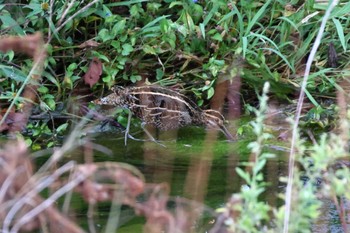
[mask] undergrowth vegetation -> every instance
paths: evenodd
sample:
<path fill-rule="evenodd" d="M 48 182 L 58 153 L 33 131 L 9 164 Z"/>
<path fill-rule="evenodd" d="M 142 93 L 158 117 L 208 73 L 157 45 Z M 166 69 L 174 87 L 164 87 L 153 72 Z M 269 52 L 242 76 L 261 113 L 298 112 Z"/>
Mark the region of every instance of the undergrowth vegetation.
<path fill-rule="evenodd" d="M 23 35 L 40 31 L 46 36 L 48 56 L 43 74 L 43 86 L 38 89 L 40 112 L 68 109 L 70 95 L 83 96 L 92 93 L 82 91 L 82 80 L 87 71 L 92 60 L 97 59 L 104 66 L 93 79 L 92 91 L 97 96 L 101 95 L 101 90 L 105 90 L 116 84 L 127 85 L 143 80 L 150 83 L 171 86 L 175 85 L 187 94 L 193 96 L 200 106 L 208 104 L 208 100 L 215 94 L 215 84 L 241 74 L 244 85 L 241 92 L 248 106 L 252 102 L 251 94 L 254 89 L 260 89 L 265 81 L 270 82 L 273 95 L 283 100 L 292 101 L 304 71 L 305 60 L 318 30 L 323 11 L 327 5 L 311 1 L 303 2 L 265 1 L 258 2 L 204 1 L 174 1 L 154 2 L 136 1 L 110 2 L 93 1 L 88 4 L 78 1 L 31 1 L 27 3 L 5 3 L 1 5 L 1 35 Z M 345 30 L 349 23 L 345 16 L 350 6 L 346 3 L 337 5 L 329 21 L 308 82 L 307 98 L 315 107 L 303 119 L 306 125 L 316 128 L 328 129 L 332 127 L 332 117 L 335 107 L 328 99 L 333 96 L 337 80 L 346 75 L 348 35 Z M 1 55 L 1 77 L 7 77 L 1 84 L 3 92 L 1 99 L 12 101 L 32 66 L 32 61 L 14 55 L 13 50 Z M 21 101 L 16 99 L 17 109 Z"/>
<path fill-rule="evenodd" d="M 225 206 L 217 210 L 216 220 L 210 232 L 276 232 L 311 232 L 313 223 L 321 214 L 322 198 L 330 199 L 335 204 L 343 230 L 347 232 L 350 170 L 348 166 L 349 114 L 347 108 L 349 85 L 347 78 L 349 63 L 348 54 L 350 2 L 339 1 L 328 18 L 316 55 L 309 58 L 328 5 L 320 1 L 253 1 L 207 0 L 155 1 L 139 0 L 117 1 L 53 1 L 33 0 L 29 1 L 0 1 L 0 108 L 0 132 L 18 140 L 19 155 L 12 158 L 7 155 L 16 152 L 16 147 L 9 143 L 0 151 L 2 168 L 13 160 L 28 165 L 30 155 L 24 145 L 30 146 L 33 151 L 49 148 L 55 148 L 48 162 L 36 172 L 31 166 L 23 183 L 17 183 L 9 168 L 0 173 L 0 209 L 4 210 L 0 217 L 3 232 L 44 228 L 39 216 L 40 211 L 47 213 L 52 224 L 59 219 L 71 228 L 71 232 L 84 232 L 49 205 L 65 194 L 70 195 L 73 188 L 85 198 L 91 209 L 99 201 L 112 201 L 112 209 L 127 205 L 146 218 L 145 232 L 189 232 L 196 219 L 190 211 L 181 218 L 167 211 L 168 187 L 160 185 L 148 185 L 139 171 L 129 165 L 120 163 L 86 164 L 75 167 L 71 164 L 51 172 L 53 164 L 61 160 L 64 154 L 80 146 L 84 147 L 85 160 L 92 162 L 94 146 L 89 137 L 90 121 L 110 121 L 103 113 L 95 113 L 92 101 L 104 96 L 114 86 L 160 85 L 187 96 L 203 109 L 221 110 L 232 124 L 242 108 L 244 114 L 254 116 L 256 120 L 237 127 L 237 138 L 253 133 L 257 139 L 248 145 L 252 152 L 251 160 L 236 168 L 236 172 L 245 182 L 239 193 L 233 194 Z M 262 200 L 261 195 L 269 188 L 263 173 L 264 166 L 273 155 L 266 152 L 265 141 L 278 138 L 288 143 L 292 141 L 289 170 L 295 171 L 280 180 L 291 187 L 291 193 L 280 194 L 282 200 L 290 203 L 272 206 Z M 267 133 L 266 124 L 269 114 L 269 97 L 272 104 L 282 109 L 284 116 L 294 116 L 296 103 L 303 115 L 291 121 L 287 131 L 276 135 Z M 118 109 L 117 121 L 124 126 L 130 123 L 125 110 Z M 57 189 L 46 201 L 38 194 L 53 184 Z M 145 203 L 138 203 L 136 196 L 149 191 Z M 66 183 L 58 189 L 53 182 L 58 177 Z M 300 89 L 307 96 L 301 101 L 296 99 Z M 113 232 L 116 226 L 110 223 L 105 232 Z M 35 200 L 38 208 L 29 205 L 29 200 Z M 301 83 L 304 75 L 308 77 L 304 88 Z M 309 71 L 306 65 L 308 60 L 313 63 Z M 289 132 L 296 125 L 292 140 Z M 101 182 L 95 175 L 100 175 L 106 179 Z M 29 219 L 36 219 L 37 223 L 29 224 Z M 230 97 L 228 89 L 238 98 Z M 21 169 L 13 163 L 12 170 Z M 299 104 L 305 100 L 304 108 Z M 60 232 L 50 228 L 51 232 Z M 24 206 L 26 210 L 18 211 Z"/>

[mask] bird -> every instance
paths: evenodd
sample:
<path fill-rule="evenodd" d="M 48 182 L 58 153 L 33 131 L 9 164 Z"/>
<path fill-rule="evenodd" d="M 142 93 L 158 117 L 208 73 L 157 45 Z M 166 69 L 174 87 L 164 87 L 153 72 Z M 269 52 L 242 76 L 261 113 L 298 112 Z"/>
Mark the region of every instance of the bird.
<path fill-rule="evenodd" d="M 188 125 L 204 125 L 211 128 L 218 128 L 224 133 L 229 140 L 233 140 L 233 136 L 228 131 L 224 125 L 225 119 L 222 114 L 218 111 L 210 109 L 206 110 L 202 110 L 199 106 L 186 96 L 178 92 L 162 86 L 154 85 L 146 85 L 144 86 L 127 87 L 115 86 L 111 88 L 112 93 L 93 102 L 98 105 L 106 105 L 126 108 L 146 125 L 152 125 L 161 130 L 167 130 L 176 129 Z"/>

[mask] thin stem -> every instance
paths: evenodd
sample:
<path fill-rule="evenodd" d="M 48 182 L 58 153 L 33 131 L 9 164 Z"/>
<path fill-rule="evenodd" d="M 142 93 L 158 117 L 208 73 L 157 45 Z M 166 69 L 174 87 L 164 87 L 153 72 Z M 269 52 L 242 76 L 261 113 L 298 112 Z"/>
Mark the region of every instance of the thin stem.
<path fill-rule="evenodd" d="M 91 2 L 82 8 L 70 17 L 64 22 L 61 24 L 60 25 L 56 30 L 56 33 L 69 22 L 79 14 L 85 11 L 92 5 L 100 1 L 101 0 L 95 0 Z"/>
<path fill-rule="evenodd" d="M 128 120 L 126 129 L 124 141 L 126 147 L 127 143 L 127 139 L 129 135 L 130 128 L 130 124 L 132 115 L 132 113 L 130 109 L 128 109 Z"/>
<path fill-rule="evenodd" d="M 326 24 L 331 12 L 338 2 L 338 0 L 332 0 L 329 5 L 322 20 L 321 26 L 318 33 L 311 51 L 307 61 L 303 80 L 299 97 L 298 101 L 296 114 L 295 119 L 293 126 L 293 131 L 291 144 L 291 148 L 289 158 L 289 168 L 288 181 L 286 190 L 285 211 L 284 220 L 283 233 L 288 233 L 289 227 L 289 223 L 291 207 L 292 193 L 294 172 L 295 156 L 295 146 L 297 138 L 299 121 L 303 104 L 303 99 L 304 99 L 307 82 L 309 75 L 312 63 L 322 38 Z"/>

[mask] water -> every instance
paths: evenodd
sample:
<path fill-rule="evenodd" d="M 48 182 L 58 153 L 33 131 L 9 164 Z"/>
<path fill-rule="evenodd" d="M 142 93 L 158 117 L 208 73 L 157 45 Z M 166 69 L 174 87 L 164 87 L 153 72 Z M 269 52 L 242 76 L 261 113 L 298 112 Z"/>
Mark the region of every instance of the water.
<path fill-rule="evenodd" d="M 108 134 L 109 133 L 100 134 L 96 137 L 94 143 L 104 146 L 113 153 L 109 155 L 97 152 L 94 156 L 95 162 L 110 161 L 127 163 L 136 167 L 144 174 L 146 182 L 155 184 L 166 183 L 170 185 L 170 198 L 168 204 L 169 210 L 176 206 L 176 198 L 186 198 L 197 201 L 207 208 L 200 220 L 195 223 L 198 232 L 203 232 L 213 226 L 214 210 L 223 206 L 230 196 L 240 190 L 244 182 L 235 172 L 235 168 L 243 162 L 250 159 L 250 152 L 246 149 L 247 144 L 255 138 L 242 139 L 237 142 L 229 142 L 220 134 L 216 141 L 216 131 L 212 136 L 201 127 L 189 127 L 178 130 L 159 134 L 161 145 L 153 142 L 134 141 L 129 139 L 125 147 L 124 142 L 124 135 L 120 133 Z M 278 193 L 284 192 L 285 185 L 279 181 L 279 177 L 287 175 L 287 152 L 277 146 L 268 146 L 267 150 L 277 155 L 273 159 L 269 159 L 264 170 L 264 176 L 270 185 L 262 195 L 262 199 L 272 206 L 280 206 L 284 204 L 282 200 L 277 197 Z M 323 215 L 313 224 L 312 231 L 317 233 L 330 232 L 343 232 L 333 202 L 325 199 L 322 209 Z M 141 232 L 146 219 L 136 215 L 132 209 L 126 206 L 122 206 L 119 221 L 120 227 L 118 232 Z M 96 211 L 94 221 L 95 226 L 98 232 L 103 232 L 109 212 L 109 203 L 102 203 Z M 141 131 L 132 134 L 137 138 L 144 138 Z M 86 207 L 81 212 L 81 217 L 86 219 Z"/>
<path fill-rule="evenodd" d="M 153 142 L 148 142 L 129 140 L 125 147 L 123 134 L 102 134 L 97 137 L 95 143 L 102 145 L 111 150 L 113 155 L 109 156 L 101 153 L 97 153 L 94 158 L 96 162 L 101 161 L 114 161 L 132 164 L 136 167 L 144 174 L 147 183 L 166 183 L 170 184 L 170 195 L 172 200 L 178 197 L 183 197 L 196 200 L 202 203 L 213 211 L 217 208 L 222 207 L 226 201 L 234 192 L 238 192 L 244 183 L 236 174 L 235 167 L 240 166 L 240 162 L 249 160 L 250 152 L 246 149 L 246 145 L 251 140 L 241 140 L 238 142 L 233 142 L 227 141 L 223 135 L 219 134 L 218 140 L 215 139 L 218 132 L 214 132 L 212 138 L 206 136 L 206 132 L 203 128 L 197 127 L 187 127 L 179 130 L 158 135 L 164 147 Z M 272 186 L 264 193 L 264 197 L 271 205 L 278 205 L 280 201 L 276 195 L 283 187 L 278 180 L 278 176 L 285 175 L 285 157 L 281 156 L 282 152 L 275 150 L 278 156 L 267 163 L 265 171 L 265 176 Z M 141 227 L 144 222 L 143 218 L 136 217 L 131 209 L 125 208 L 127 214 L 123 214 L 122 226 L 118 232 L 130 232 L 130 228 L 136 231 L 141 231 Z M 208 217 L 215 212 L 207 211 L 207 217 L 200 223 L 210 228 L 213 217 Z M 143 137 L 141 132 L 133 135 L 138 138 Z"/>

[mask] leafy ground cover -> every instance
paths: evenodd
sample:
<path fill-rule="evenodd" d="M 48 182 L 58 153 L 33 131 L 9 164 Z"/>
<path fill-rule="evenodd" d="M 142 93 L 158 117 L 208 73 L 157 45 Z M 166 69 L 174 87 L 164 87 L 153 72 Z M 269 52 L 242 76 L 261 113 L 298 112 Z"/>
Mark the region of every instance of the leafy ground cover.
<path fill-rule="evenodd" d="M 48 54 L 43 74 L 42 85 L 38 90 L 39 101 L 38 112 L 69 110 L 72 95 L 79 99 L 86 97 L 85 101 L 100 96 L 113 85 L 131 85 L 137 81 L 174 87 L 192 97 L 201 106 L 206 107 L 215 93 L 215 85 L 226 80 L 232 80 L 239 76 L 244 80 L 241 92 L 246 107 L 253 104 L 251 96 L 254 91 L 262 88 L 262 83 L 270 81 L 273 95 L 284 101 L 293 101 L 305 68 L 305 60 L 318 30 L 323 11 L 327 5 L 314 2 L 299 2 L 268 1 L 256 2 L 204 1 L 176 1 L 150 2 L 149 1 L 106 2 L 93 1 L 88 4 L 77 1 L 69 2 L 58 2 L 32 1 L 28 3 L 4 3 L 1 8 L 2 35 L 23 35 L 41 31 L 45 37 Z M 344 16 L 349 8 L 349 4 L 339 4 L 333 12 L 327 27 L 308 82 L 307 97 L 315 107 L 305 118 L 306 124 L 330 128 L 335 107 L 326 101 L 333 96 L 337 80 L 346 75 L 347 59 L 347 35 L 345 29 L 348 23 Z M 12 51 L 2 54 L 1 75 L 6 78 L 1 84 L 4 100 L 11 101 L 18 91 L 32 66 L 32 61 L 19 57 Z M 40 132 L 50 132 L 44 126 L 35 124 L 30 127 Z M 16 99 L 16 107 L 20 108 L 21 101 Z"/>

